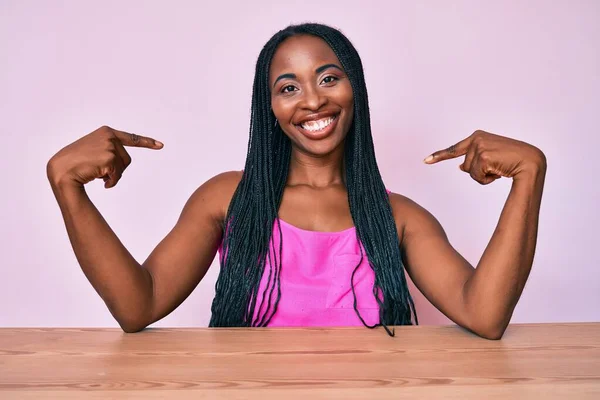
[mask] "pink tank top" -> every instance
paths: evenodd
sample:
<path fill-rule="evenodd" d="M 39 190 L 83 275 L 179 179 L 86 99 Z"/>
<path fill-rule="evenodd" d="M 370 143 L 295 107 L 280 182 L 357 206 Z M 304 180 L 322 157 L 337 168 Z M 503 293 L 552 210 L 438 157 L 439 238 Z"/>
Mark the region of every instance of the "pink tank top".
<path fill-rule="evenodd" d="M 353 307 L 354 298 L 351 287 L 351 276 L 361 257 L 360 244 L 357 238 L 355 226 L 339 232 L 320 232 L 304 230 L 279 219 L 283 241 L 280 278 L 281 296 L 276 312 L 268 324 L 269 327 L 315 327 L 338 326 L 363 326 Z M 354 285 L 357 301 L 357 307 L 364 321 L 369 325 L 379 324 L 379 308 L 373 292 L 374 272 L 369 265 L 364 247 L 362 247 L 363 259 L 354 276 Z M 254 314 L 256 317 L 268 279 L 270 267 L 268 257 L 260 286 Z M 276 220 L 273 227 L 271 255 L 279 253 L 280 238 Z M 271 301 L 271 311 L 278 295 L 275 287 Z M 267 305 L 265 300 L 263 312 Z M 265 294 L 268 300 L 269 291 Z M 218 248 L 221 256 L 222 248 Z"/>

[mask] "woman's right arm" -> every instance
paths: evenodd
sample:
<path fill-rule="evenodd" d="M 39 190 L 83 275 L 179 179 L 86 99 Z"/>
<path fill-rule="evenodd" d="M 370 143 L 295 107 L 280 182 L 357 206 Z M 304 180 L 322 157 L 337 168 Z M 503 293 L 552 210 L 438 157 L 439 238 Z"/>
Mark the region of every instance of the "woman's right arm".
<path fill-rule="evenodd" d="M 176 225 L 154 250 L 143 264 L 139 264 L 120 241 L 89 198 L 83 185 L 93 179 L 104 178 L 106 187 L 113 187 L 131 160 L 122 146 L 161 148 L 153 140 L 102 127 L 63 149 L 50 160 L 47 167 L 48 177 L 63 216 L 68 235 L 78 261 L 84 273 L 125 332 L 136 332 L 167 315 L 186 299 L 206 273 L 214 258 L 221 240 L 222 225 L 229 202 L 241 176 L 239 172 L 225 173 L 212 178 L 195 191 L 186 204 Z"/>

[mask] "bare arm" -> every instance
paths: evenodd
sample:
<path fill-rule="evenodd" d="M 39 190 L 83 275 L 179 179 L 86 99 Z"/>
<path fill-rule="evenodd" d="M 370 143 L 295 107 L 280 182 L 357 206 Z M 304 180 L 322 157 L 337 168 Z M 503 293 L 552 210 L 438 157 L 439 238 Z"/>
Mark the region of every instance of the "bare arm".
<path fill-rule="evenodd" d="M 464 289 L 465 302 L 474 321 L 478 321 L 482 329 L 486 329 L 493 338 L 500 338 L 509 324 L 513 312 L 521 295 L 531 270 L 536 246 L 539 216 L 545 173 L 545 169 L 533 173 L 529 176 L 514 180 L 511 190 L 494 233 L 473 275 L 466 281 Z"/>
<path fill-rule="evenodd" d="M 77 259 L 85 275 L 95 289 L 105 302 L 109 309 L 124 331 L 129 332 L 139 329 L 150 320 L 150 310 L 148 306 L 152 298 L 152 279 L 148 271 L 142 268 L 126 249 L 87 196 L 84 187 L 67 186 L 53 183 L 52 188 L 60 208 L 71 244 Z"/>
<path fill-rule="evenodd" d="M 51 184 L 61 210 L 72 246 L 78 261 L 84 273 L 125 332 L 138 331 L 169 314 L 188 297 L 206 273 L 214 258 L 221 239 L 221 225 L 227 198 L 233 194 L 239 173 L 232 172 L 220 175 L 206 182 L 188 200 L 175 227 L 161 242 L 142 265 L 135 260 L 124 246 L 86 194 L 84 188 L 70 185 Z"/>
<path fill-rule="evenodd" d="M 475 270 L 451 245 L 441 225 L 431 214 L 415 203 L 399 195 L 392 196 L 391 200 L 399 223 L 400 216 L 405 215 L 402 250 L 408 272 L 415 284 L 434 305 L 454 322 L 485 338 L 498 339 L 502 337 L 524 288 L 532 266 L 536 244 L 539 214 L 546 169 L 546 161 L 543 153 L 531 145 L 484 132 L 477 133 L 447 150 L 434 153 L 434 162 L 468 154 L 461 169 L 482 184 L 488 184 L 503 176 L 513 178 L 513 184 L 496 229 Z"/>
<path fill-rule="evenodd" d="M 208 181 L 195 191 L 186 204 L 177 223 L 170 233 L 163 239 L 150 255 L 143 265 L 150 273 L 153 278 L 153 297 L 150 323 L 157 321 L 170 313 L 186 299 L 204 276 L 214 259 L 222 239 L 222 232 L 223 224 L 229 204 L 242 175 L 238 170 L 220 174 Z"/>
<path fill-rule="evenodd" d="M 411 200 L 398 194 L 390 193 L 390 199 L 395 215 L 401 241 L 401 249 L 403 261 L 407 272 L 416 286 L 434 306 L 455 323 L 483 337 L 487 334 L 473 326 L 466 307 L 463 289 L 466 281 L 472 276 L 475 270 L 472 265 L 453 248 L 439 222 L 426 210 Z"/>
<path fill-rule="evenodd" d="M 224 173 L 212 178 L 195 191 L 186 204 L 176 225 L 142 265 L 134 259 L 112 230 L 87 195 L 83 185 L 93 180 L 103 178 L 107 189 L 114 187 L 119 181 L 123 172 L 132 163 L 126 147 L 133 147 L 162 150 L 163 144 L 153 139 L 103 126 L 62 149 L 49 160 L 47 167 L 47 175 L 63 216 L 68 235 L 78 261 L 85 275 L 107 305 L 111 313 L 126 332 L 138 331 L 168 314 L 186 298 L 202 279 L 213 260 L 221 238 L 222 224 L 230 200 L 241 177 L 241 172 Z"/>

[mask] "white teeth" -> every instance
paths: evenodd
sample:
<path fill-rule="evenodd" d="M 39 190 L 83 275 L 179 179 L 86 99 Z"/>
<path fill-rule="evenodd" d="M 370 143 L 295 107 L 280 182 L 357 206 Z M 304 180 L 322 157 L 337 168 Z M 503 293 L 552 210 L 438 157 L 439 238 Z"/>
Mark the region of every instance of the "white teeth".
<path fill-rule="evenodd" d="M 306 130 L 313 132 L 317 131 L 322 130 L 328 126 L 335 118 L 336 117 L 330 117 L 326 118 L 314 121 L 308 121 L 304 123 L 301 124 L 301 127 Z"/>

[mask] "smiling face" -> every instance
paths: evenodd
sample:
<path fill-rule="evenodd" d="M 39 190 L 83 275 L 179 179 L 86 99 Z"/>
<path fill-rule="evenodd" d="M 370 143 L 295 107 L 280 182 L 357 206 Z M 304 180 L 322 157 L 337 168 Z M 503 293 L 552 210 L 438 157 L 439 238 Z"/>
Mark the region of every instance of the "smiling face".
<path fill-rule="evenodd" d="M 273 57 L 270 67 L 269 83 L 271 90 L 271 106 L 281 128 L 299 151 L 310 155 L 321 156 L 329 154 L 341 146 L 349 130 L 354 116 L 353 95 L 351 85 L 336 55 L 325 41 L 317 37 L 309 35 L 297 35 L 287 39 L 280 44 Z"/>

